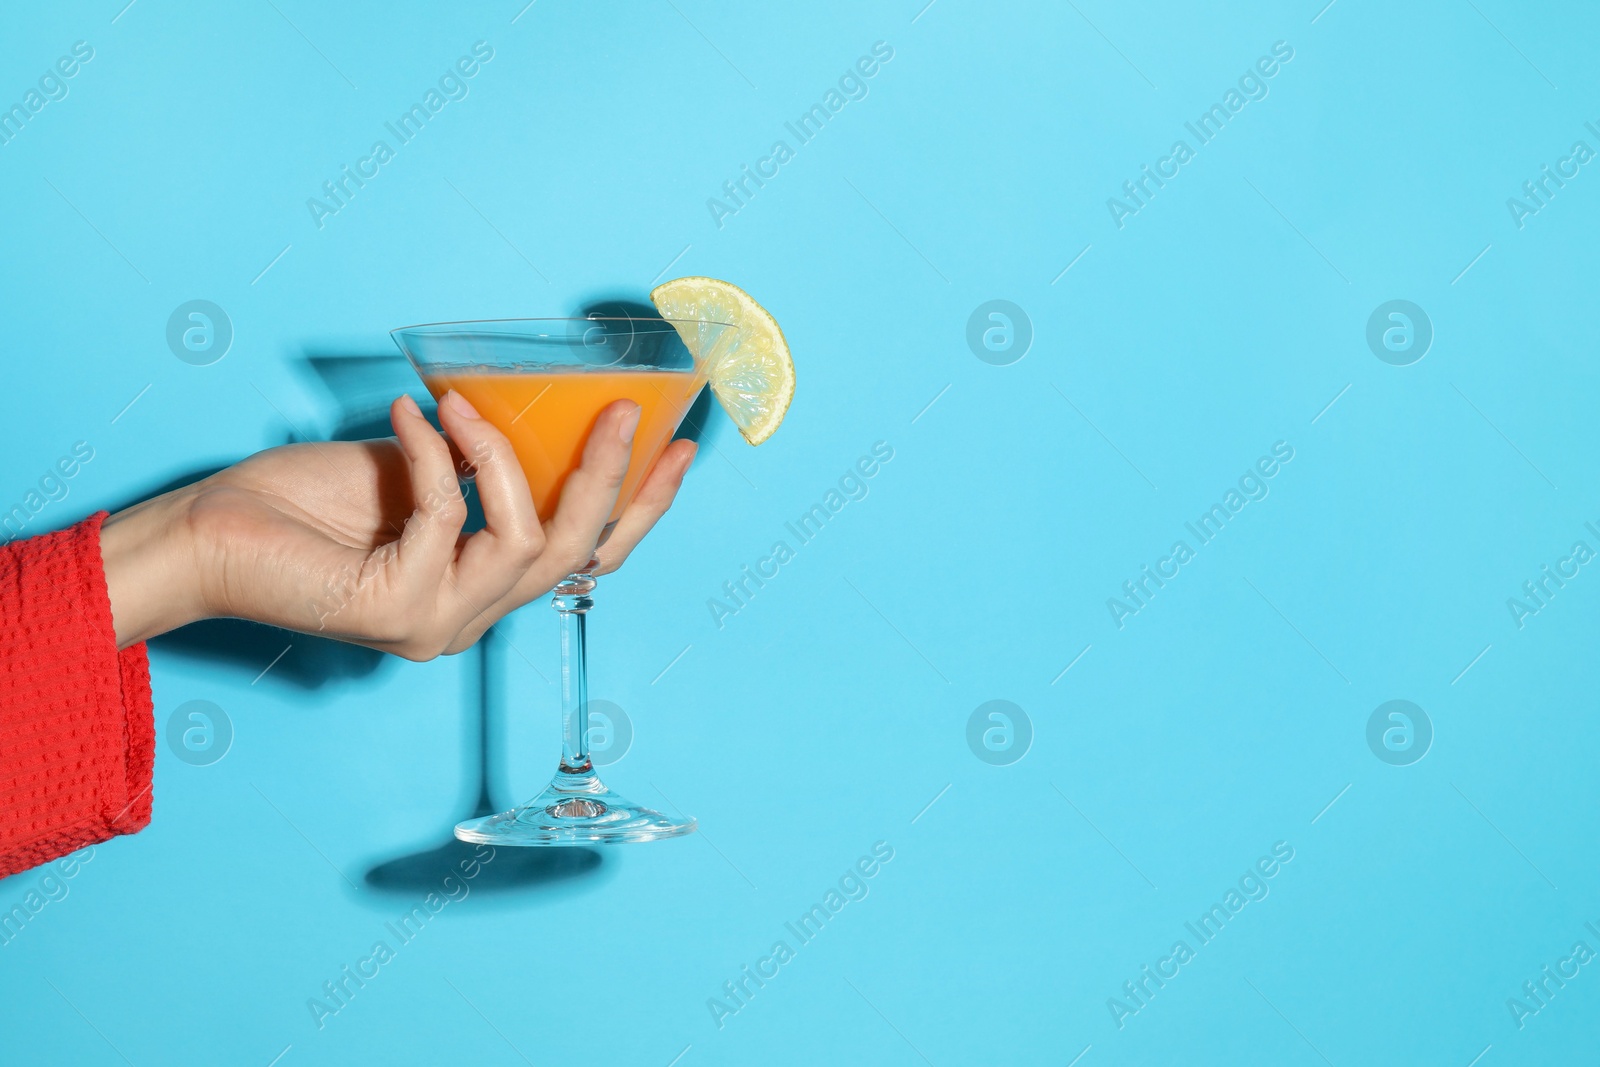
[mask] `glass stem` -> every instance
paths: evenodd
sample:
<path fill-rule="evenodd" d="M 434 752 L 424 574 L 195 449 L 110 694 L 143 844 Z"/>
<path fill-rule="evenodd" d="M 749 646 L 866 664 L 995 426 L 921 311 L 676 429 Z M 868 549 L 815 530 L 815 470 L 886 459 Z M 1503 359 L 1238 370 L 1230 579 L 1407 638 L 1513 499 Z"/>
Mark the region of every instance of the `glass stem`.
<path fill-rule="evenodd" d="M 591 594 L 597 584 L 593 578 L 582 574 L 571 574 L 554 588 L 552 604 L 560 617 L 561 637 L 562 742 L 561 774 L 589 776 L 594 773 L 589 753 L 587 673 L 585 638 L 586 615 L 593 605 Z"/>

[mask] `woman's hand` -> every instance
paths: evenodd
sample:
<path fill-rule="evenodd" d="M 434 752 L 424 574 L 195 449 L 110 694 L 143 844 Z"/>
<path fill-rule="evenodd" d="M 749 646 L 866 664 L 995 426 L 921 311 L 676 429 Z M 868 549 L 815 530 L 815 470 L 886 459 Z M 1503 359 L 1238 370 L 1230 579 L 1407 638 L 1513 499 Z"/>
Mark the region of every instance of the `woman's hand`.
<path fill-rule="evenodd" d="M 541 526 L 510 442 L 453 391 L 440 399 L 439 413 L 450 442 L 433 429 L 410 397 L 397 398 L 390 410 L 395 439 L 297 444 L 267 450 L 204 480 L 110 516 L 102 530 L 102 550 L 119 648 L 203 617 L 237 617 L 364 644 L 419 661 L 470 647 L 497 620 L 598 558 L 594 573 L 614 571 L 670 505 L 696 448 L 691 442 L 677 441 L 665 451 L 597 555 L 597 545 L 627 469 L 639 408 L 621 400 L 602 411 L 587 441 L 580 469 L 567 478 L 555 517 Z M 467 514 L 451 445 L 474 478 L 486 525 L 468 537 L 461 533 Z"/>

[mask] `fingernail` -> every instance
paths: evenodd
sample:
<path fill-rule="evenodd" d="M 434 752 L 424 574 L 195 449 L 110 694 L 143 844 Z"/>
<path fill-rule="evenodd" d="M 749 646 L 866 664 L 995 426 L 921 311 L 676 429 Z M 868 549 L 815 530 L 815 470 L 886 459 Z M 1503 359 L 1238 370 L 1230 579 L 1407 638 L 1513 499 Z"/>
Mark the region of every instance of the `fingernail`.
<path fill-rule="evenodd" d="M 636 403 L 628 413 L 624 415 L 619 428 L 619 436 L 623 444 L 632 444 L 641 416 L 641 409 Z"/>
<path fill-rule="evenodd" d="M 468 419 L 481 420 L 482 416 L 477 411 L 463 396 L 454 390 L 449 390 L 444 397 L 444 403 L 449 404 L 452 410 L 459 415 Z"/>
<path fill-rule="evenodd" d="M 402 407 L 412 415 L 421 416 L 421 410 L 415 399 L 408 394 L 403 394 L 399 399 Z"/>
<path fill-rule="evenodd" d="M 683 480 L 687 475 L 697 454 L 698 446 L 695 442 L 691 442 L 691 447 L 686 450 L 687 453 L 677 477 L 677 483 L 681 486 Z"/>

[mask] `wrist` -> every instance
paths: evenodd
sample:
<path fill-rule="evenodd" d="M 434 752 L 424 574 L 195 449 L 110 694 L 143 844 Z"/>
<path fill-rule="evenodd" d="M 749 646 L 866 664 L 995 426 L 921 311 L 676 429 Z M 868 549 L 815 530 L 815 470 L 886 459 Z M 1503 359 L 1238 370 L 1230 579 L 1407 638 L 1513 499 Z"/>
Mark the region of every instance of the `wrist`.
<path fill-rule="evenodd" d="M 101 553 L 119 650 L 207 616 L 194 534 L 186 515 L 192 495 L 187 488 L 167 493 L 107 517 L 101 529 Z"/>

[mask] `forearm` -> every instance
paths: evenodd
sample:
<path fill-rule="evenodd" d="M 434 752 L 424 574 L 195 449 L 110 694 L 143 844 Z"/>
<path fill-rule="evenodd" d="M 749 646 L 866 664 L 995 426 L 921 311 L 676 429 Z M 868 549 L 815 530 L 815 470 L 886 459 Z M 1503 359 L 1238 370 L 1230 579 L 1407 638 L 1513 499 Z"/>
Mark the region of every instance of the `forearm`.
<path fill-rule="evenodd" d="M 123 649 L 157 635 L 205 617 L 196 547 L 187 517 L 190 492 L 181 488 L 107 517 L 101 531 L 101 548 L 118 649 Z"/>

